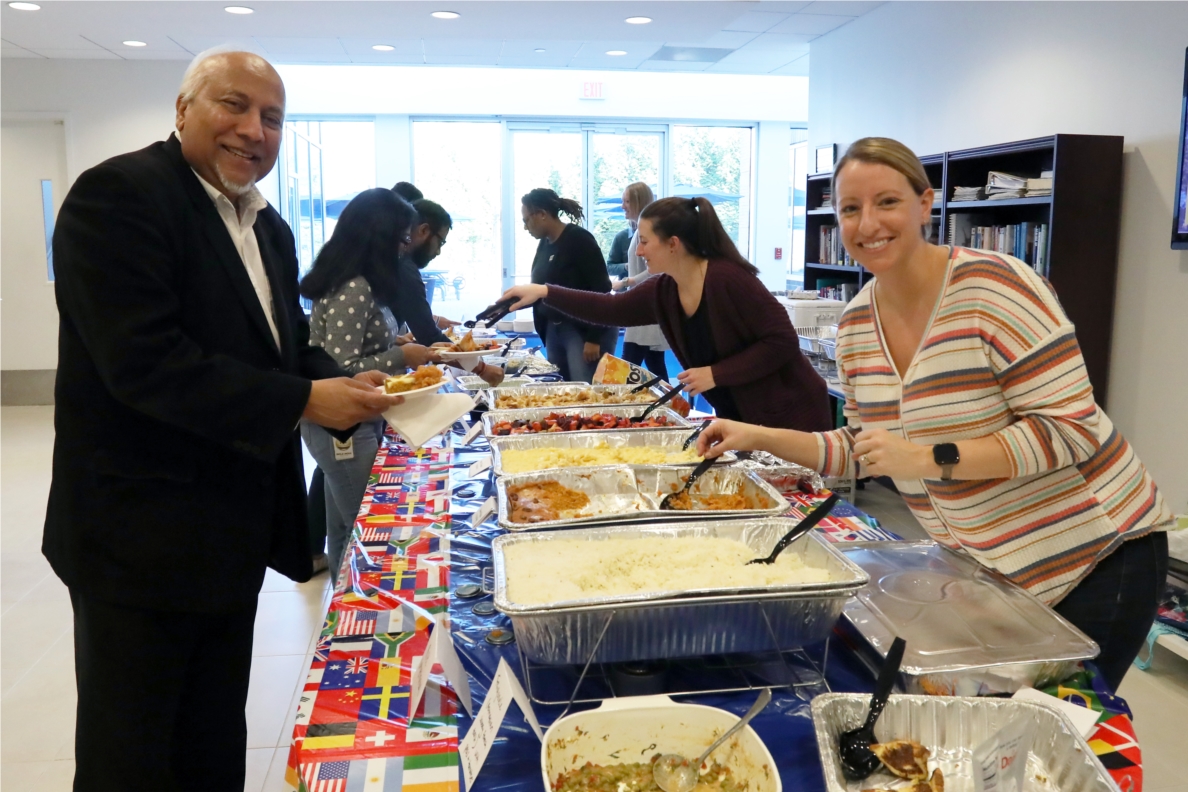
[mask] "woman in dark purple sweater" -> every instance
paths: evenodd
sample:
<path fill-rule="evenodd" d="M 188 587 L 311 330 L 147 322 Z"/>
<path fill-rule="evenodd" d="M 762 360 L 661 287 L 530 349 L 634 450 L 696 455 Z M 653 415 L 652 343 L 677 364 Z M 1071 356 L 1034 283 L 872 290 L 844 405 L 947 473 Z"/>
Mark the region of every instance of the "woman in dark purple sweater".
<path fill-rule="evenodd" d="M 649 270 L 657 275 L 621 295 L 603 294 L 540 284 L 524 284 L 508 290 L 503 298 L 519 297 L 513 311 L 543 299 L 551 308 L 585 322 L 609 326 L 635 326 L 658 324 L 684 370 L 678 377 L 691 395 L 704 394 L 719 416 L 774 427 L 813 431 L 832 430 L 826 385 L 801 352 L 798 337 L 784 308 L 757 278 L 758 270 L 741 256 L 720 223 L 709 200 L 671 197 L 651 203 L 640 216 L 638 254 L 647 260 Z"/>

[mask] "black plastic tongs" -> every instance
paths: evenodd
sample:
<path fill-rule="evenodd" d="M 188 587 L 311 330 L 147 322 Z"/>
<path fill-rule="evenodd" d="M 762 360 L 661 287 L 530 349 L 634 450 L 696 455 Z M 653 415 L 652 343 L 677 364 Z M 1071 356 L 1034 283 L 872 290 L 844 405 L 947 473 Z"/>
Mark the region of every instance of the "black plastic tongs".
<path fill-rule="evenodd" d="M 478 314 L 474 320 L 470 320 L 463 323 L 465 327 L 473 329 L 480 322 L 484 322 L 488 328 L 503 318 L 511 311 L 511 306 L 515 304 L 518 298 L 509 298 L 506 300 L 500 301 L 488 307 Z"/>

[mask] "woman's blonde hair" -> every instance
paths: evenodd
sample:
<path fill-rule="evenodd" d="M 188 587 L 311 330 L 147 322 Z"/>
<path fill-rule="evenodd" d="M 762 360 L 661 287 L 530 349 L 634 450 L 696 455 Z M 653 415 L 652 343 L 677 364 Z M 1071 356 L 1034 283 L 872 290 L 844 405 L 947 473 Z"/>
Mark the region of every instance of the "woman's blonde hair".
<path fill-rule="evenodd" d="M 837 180 L 844 167 L 851 162 L 859 162 L 885 165 L 904 175 L 915 193 L 921 195 L 932 186 L 923 166 L 919 159 L 907 146 L 893 139 L 878 137 L 866 137 L 851 144 L 834 168 L 831 184 L 832 201 L 835 206 L 838 199 Z"/>
<path fill-rule="evenodd" d="M 637 215 L 645 208 L 655 200 L 654 195 L 651 189 L 646 183 L 637 181 L 630 184 L 625 188 L 625 193 Z"/>

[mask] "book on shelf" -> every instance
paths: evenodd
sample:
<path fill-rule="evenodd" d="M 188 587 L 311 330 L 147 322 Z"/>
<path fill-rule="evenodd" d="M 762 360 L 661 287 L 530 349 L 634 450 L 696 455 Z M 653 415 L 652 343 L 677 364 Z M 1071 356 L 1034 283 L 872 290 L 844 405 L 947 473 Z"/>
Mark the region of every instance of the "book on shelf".
<path fill-rule="evenodd" d="M 1007 225 L 995 225 L 984 217 L 980 218 L 969 214 L 955 214 L 949 216 L 948 244 L 1006 254 L 1020 259 L 1042 275 L 1046 275 L 1047 267 L 1046 257 L 1048 229 L 1048 223 L 1024 222 Z"/>
<path fill-rule="evenodd" d="M 819 230 L 819 246 L 818 263 L 830 265 L 857 266 L 844 247 L 841 241 L 840 231 L 837 226 L 822 226 Z"/>
<path fill-rule="evenodd" d="M 1043 171 L 1039 177 L 1030 177 L 998 171 L 989 171 L 985 187 L 954 187 L 953 201 L 1006 200 L 1028 197 L 1042 197 L 1051 195 L 1052 187 L 1052 171 Z"/>
<path fill-rule="evenodd" d="M 981 200 L 984 195 L 984 190 L 982 186 L 970 187 L 955 186 L 952 200 L 956 202 Z"/>

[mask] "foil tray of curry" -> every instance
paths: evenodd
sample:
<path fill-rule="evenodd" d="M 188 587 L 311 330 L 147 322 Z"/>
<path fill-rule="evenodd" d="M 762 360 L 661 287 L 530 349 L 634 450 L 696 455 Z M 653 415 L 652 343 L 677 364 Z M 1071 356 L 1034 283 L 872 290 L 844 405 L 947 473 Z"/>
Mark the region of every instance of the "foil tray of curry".
<path fill-rule="evenodd" d="M 701 519 L 776 517 L 788 510 L 788 503 L 776 488 L 764 481 L 753 471 L 721 466 L 711 467 L 674 509 L 662 510 L 660 504 L 664 497 L 682 488 L 690 471 L 681 467 L 616 465 L 596 468 L 552 470 L 502 476 L 497 480 L 498 524 L 509 531 L 535 530 L 584 525 Z"/>

